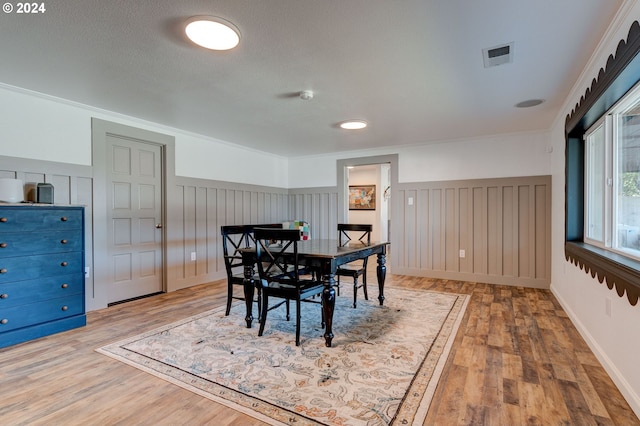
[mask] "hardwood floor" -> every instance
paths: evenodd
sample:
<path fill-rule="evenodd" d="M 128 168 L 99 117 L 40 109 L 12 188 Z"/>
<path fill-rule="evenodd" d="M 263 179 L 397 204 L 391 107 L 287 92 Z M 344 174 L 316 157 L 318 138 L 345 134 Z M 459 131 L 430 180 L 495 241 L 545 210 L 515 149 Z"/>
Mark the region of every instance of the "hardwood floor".
<path fill-rule="evenodd" d="M 640 425 L 640 422 L 550 292 L 542 290 L 392 275 L 388 275 L 386 285 L 470 294 L 471 299 L 424 425 Z M 86 327 L 0 350 L 0 424 L 5 425 L 159 425 L 263 425 L 259 421 L 98 353 L 93 350 L 108 343 L 225 304 L 226 282 L 216 282 L 132 302 L 89 313 Z M 370 296 L 377 297 L 377 289 L 370 284 Z"/>

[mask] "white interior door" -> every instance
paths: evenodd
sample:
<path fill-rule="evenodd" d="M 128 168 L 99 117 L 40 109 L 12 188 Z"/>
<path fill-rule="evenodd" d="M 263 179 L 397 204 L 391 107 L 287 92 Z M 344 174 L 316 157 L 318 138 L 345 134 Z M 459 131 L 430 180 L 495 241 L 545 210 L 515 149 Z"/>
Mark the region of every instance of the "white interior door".
<path fill-rule="evenodd" d="M 107 180 L 109 189 L 107 195 L 107 224 L 109 275 L 110 288 L 108 292 L 108 304 L 163 291 L 162 244 L 162 147 L 154 143 L 129 139 L 107 134 Z"/>

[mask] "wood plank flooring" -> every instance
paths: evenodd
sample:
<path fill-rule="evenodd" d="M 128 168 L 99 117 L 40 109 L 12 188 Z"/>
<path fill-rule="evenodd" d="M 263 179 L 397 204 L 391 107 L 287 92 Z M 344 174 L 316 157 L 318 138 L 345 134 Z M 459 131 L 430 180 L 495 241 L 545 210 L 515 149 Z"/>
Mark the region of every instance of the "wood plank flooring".
<path fill-rule="evenodd" d="M 387 275 L 387 286 L 393 286 L 470 294 L 471 299 L 424 425 L 640 425 L 640 422 L 550 292 L 543 290 L 391 275 Z M 98 353 L 94 349 L 109 343 L 224 304 L 226 293 L 226 282 L 207 284 L 131 302 L 89 313 L 86 327 L 0 350 L 0 425 L 263 425 L 259 421 Z M 370 297 L 377 297 L 376 285 L 370 285 Z"/>

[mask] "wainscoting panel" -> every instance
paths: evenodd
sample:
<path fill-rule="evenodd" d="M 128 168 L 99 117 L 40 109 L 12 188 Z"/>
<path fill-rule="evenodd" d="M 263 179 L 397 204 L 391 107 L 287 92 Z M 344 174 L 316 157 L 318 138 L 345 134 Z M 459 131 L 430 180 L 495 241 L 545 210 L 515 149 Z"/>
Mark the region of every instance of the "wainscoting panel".
<path fill-rule="evenodd" d="M 167 201 L 171 204 L 168 208 L 172 213 L 170 217 L 170 227 L 168 247 L 171 276 L 169 280 L 169 291 L 220 279 L 225 277 L 225 271 L 220 233 L 220 226 L 229 225 L 281 222 L 289 218 L 289 197 L 286 189 L 273 188 L 181 177 L 176 177 L 176 198 Z"/>
<path fill-rule="evenodd" d="M 294 220 L 305 220 L 310 223 L 311 234 L 311 238 L 322 239 L 333 238 L 337 238 L 338 198 L 337 187 L 330 187 L 326 188 L 311 188 L 289 189 L 289 219 Z"/>
<path fill-rule="evenodd" d="M 33 201 L 37 198 L 35 190 L 37 183 L 51 183 L 54 187 L 54 203 L 65 205 L 83 205 L 85 209 L 85 265 L 88 269 L 89 273 L 85 280 L 87 309 L 91 309 L 91 303 L 95 295 L 96 290 L 93 275 L 93 209 L 93 187 L 92 170 L 90 166 L 84 166 L 27 159 L 4 156 L 0 156 L 0 177 L 21 179 L 25 186 L 25 196 L 27 200 Z"/>
<path fill-rule="evenodd" d="M 401 183 L 394 196 L 401 200 L 400 213 L 395 226 L 403 231 L 392 242 L 392 250 L 399 250 L 395 258 L 399 264 L 392 269 L 394 273 L 512 285 L 520 285 L 539 288 L 548 288 L 550 283 L 551 176 L 526 177 L 421 183 Z"/>

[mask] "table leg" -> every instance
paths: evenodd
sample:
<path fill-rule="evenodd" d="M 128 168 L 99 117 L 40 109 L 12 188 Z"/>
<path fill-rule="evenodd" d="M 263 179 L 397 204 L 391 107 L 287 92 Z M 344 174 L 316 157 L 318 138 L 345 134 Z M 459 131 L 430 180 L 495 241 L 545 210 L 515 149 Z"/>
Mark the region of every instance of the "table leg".
<path fill-rule="evenodd" d="M 385 267 L 386 257 L 385 252 L 377 254 L 377 264 L 378 262 L 377 271 L 377 275 L 379 290 L 379 295 L 378 299 L 381 306 L 382 306 L 385 298 L 384 295 L 384 284 L 386 276 L 386 265 Z"/>
<path fill-rule="evenodd" d="M 254 275 L 255 271 L 253 265 L 244 265 L 244 293 L 246 308 L 246 314 L 245 321 L 246 319 L 247 328 L 251 328 L 253 319 L 252 312 L 254 293 L 255 288 Z"/>
<path fill-rule="evenodd" d="M 323 301 L 322 305 L 325 322 L 325 334 L 324 334 L 326 347 L 331 347 L 333 337 L 334 337 L 332 330 L 332 323 L 335 305 L 335 291 L 334 287 L 335 283 L 335 275 L 332 273 L 328 273 L 324 278 L 325 287 L 322 295 Z"/>

